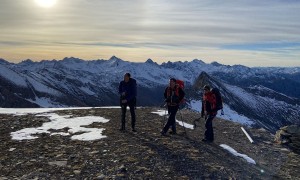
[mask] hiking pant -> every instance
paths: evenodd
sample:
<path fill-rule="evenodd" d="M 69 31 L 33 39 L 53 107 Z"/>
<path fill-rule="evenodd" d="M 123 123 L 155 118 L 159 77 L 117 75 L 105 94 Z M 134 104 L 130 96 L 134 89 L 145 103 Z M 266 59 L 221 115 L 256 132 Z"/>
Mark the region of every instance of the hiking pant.
<path fill-rule="evenodd" d="M 176 133 L 176 118 L 175 119 L 175 120 L 173 124 L 171 126 L 172 132 L 175 133 Z M 170 110 L 171 108 L 168 107 L 168 113 L 169 117 L 171 113 Z M 175 112 L 175 117 L 176 117 L 176 113 Z"/>
<path fill-rule="evenodd" d="M 178 106 L 168 106 L 168 110 L 169 116 L 168 120 L 163 129 L 163 133 L 166 133 L 170 127 L 171 126 L 172 126 L 172 130 L 175 134 L 176 130 L 176 119 L 175 121 L 177 110 L 178 112 Z"/>
<path fill-rule="evenodd" d="M 131 102 L 123 104 L 121 106 L 122 113 L 121 122 L 121 129 L 124 130 L 125 130 L 125 120 L 127 108 L 127 106 L 129 106 L 131 115 L 131 123 L 132 129 L 135 129 L 136 118 L 135 113 L 135 104 Z"/>
<path fill-rule="evenodd" d="M 213 130 L 212 121 L 215 117 L 217 115 L 208 115 L 206 119 L 206 123 L 205 124 L 206 130 L 204 136 L 205 134 L 205 139 L 209 140 L 210 141 L 214 141 L 214 135 Z"/>

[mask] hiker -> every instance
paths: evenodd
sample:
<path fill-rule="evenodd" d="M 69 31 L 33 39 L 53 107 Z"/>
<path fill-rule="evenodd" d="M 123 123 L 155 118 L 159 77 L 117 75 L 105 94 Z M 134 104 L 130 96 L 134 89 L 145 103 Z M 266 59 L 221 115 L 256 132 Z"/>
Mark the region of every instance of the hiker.
<path fill-rule="evenodd" d="M 132 131 L 135 132 L 136 132 L 135 125 L 136 121 L 135 110 L 136 105 L 137 87 L 136 80 L 132 78 L 131 77 L 130 73 L 126 73 L 124 76 L 124 80 L 120 82 L 119 86 L 120 102 L 122 113 L 121 122 L 121 126 L 120 130 L 123 131 L 125 131 L 125 121 L 127 106 L 129 106 L 131 115 L 131 121 Z"/>
<path fill-rule="evenodd" d="M 213 142 L 214 140 L 214 135 L 213 130 L 212 121 L 215 117 L 217 115 L 216 102 L 216 98 L 215 94 L 211 91 L 211 89 L 209 85 L 205 85 L 203 89 L 204 91 L 202 103 L 202 107 L 201 116 L 202 118 L 205 117 L 206 121 L 205 125 L 206 129 L 204 136 L 204 140 L 203 138 L 202 141 L 207 142 Z"/>
<path fill-rule="evenodd" d="M 164 93 L 165 101 L 167 104 L 168 111 L 169 117 L 167 122 L 161 132 L 162 135 L 165 135 L 170 127 L 171 125 L 172 127 L 172 133 L 175 134 L 176 134 L 176 119 L 175 121 L 176 114 L 179 108 L 179 104 L 183 99 L 185 94 L 183 90 L 178 86 L 180 85 L 176 84 L 176 80 L 175 78 L 171 78 L 169 81 L 169 86 L 166 88 Z"/>

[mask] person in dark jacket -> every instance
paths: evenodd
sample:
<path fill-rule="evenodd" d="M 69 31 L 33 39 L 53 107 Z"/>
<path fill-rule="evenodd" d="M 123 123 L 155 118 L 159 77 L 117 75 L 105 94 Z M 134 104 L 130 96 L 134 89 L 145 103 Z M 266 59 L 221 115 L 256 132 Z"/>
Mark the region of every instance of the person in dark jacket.
<path fill-rule="evenodd" d="M 176 114 L 178 110 L 180 102 L 183 100 L 185 94 L 183 90 L 176 84 L 176 79 L 172 78 L 169 81 L 169 86 L 166 88 L 164 93 L 165 101 L 167 104 L 167 105 L 169 116 L 168 120 L 161 132 L 162 135 L 165 135 L 170 127 L 171 125 L 172 127 L 172 133 L 175 134 L 176 134 L 176 119 L 175 121 Z"/>
<path fill-rule="evenodd" d="M 204 139 L 201 141 L 208 142 L 213 142 L 214 140 L 214 135 L 212 123 L 213 120 L 217 114 L 216 105 L 216 96 L 211 91 L 211 89 L 209 85 L 205 85 L 203 89 L 204 89 L 203 99 L 202 102 L 202 106 L 201 117 L 205 117 L 206 121 L 205 125 L 206 129 L 204 136 Z"/>
<path fill-rule="evenodd" d="M 132 131 L 135 132 L 136 132 L 135 126 L 136 120 L 135 111 L 136 101 L 137 91 L 137 87 L 136 80 L 132 78 L 131 77 L 130 73 L 126 73 L 124 76 L 124 80 L 120 82 L 119 86 L 120 102 L 122 113 L 121 122 L 121 126 L 120 130 L 123 131 L 125 131 L 125 122 L 126 112 L 127 106 L 129 106 L 131 115 L 131 121 Z"/>

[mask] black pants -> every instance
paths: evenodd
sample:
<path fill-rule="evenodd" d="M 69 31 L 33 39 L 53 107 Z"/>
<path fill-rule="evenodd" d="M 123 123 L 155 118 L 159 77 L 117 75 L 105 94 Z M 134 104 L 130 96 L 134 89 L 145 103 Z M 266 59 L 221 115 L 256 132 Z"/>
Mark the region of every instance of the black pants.
<path fill-rule="evenodd" d="M 176 133 L 176 112 L 175 114 L 175 118 L 174 122 L 171 126 L 172 132 L 175 133 Z M 168 113 L 169 117 L 171 113 L 171 109 L 173 109 L 168 107 Z"/>
<path fill-rule="evenodd" d="M 178 110 L 178 106 L 168 106 L 168 110 L 169 116 L 168 120 L 164 127 L 162 131 L 164 133 L 166 133 L 170 127 L 171 126 L 172 126 L 172 130 L 175 134 L 176 130 L 176 114 Z"/>
<path fill-rule="evenodd" d="M 132 129 L 135 129 L 136 118 L 135 113 L 135 104 L 133 102 L 129 102 L 129 103 L 122 104 L 121 107 L 122 112 L 121 123 L 121 129 L 124 130 L 125 130 L 125 120 L 127 108 L 127 106 L 129 106 L 131 115 L 131 123 Z"/>
<path fill-rule="evenodd" d="M 205 124 L 206 130 L 204 136 L 205 134 L 205 139 L 209 140 L 210 141 L 214 141 L 214 135 L 213 130 L 212 121 L 215 117 L 215 115 L 208 115 L 206 119 L 206 123 Z"/>

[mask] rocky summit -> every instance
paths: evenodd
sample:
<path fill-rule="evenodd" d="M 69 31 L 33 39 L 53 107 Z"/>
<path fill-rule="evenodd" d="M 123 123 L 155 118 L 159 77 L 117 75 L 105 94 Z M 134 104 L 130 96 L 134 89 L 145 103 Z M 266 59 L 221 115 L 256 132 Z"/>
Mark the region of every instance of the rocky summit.
<path fill-rule="evenodd" d="M 130 116 L 128 111 L 127 117 L 126 132 L 119 131 L 120 125 L 120 109 L 114 108 L 93 108 L 89 109 L 70 109 L 48 112 L 39 112 L 20 114 L 0 114 L 0 121 L 0 179 L 129 179 L 294 179 L 300 179 L 300 172 L 299 168 L 300 156 L 298 152 L 274 141 L 274 135 L 263 129 L 253 129 L 244 127 L 255 142 L 251 144 L 241 129 L 241 125 L 233 122 L 215 118 L 214 123 L 215 141 L 211 143 L 201 142 L 204 132 L 204 119 L 199 119 L 199 114 L 188 110 L 182 110 L 178 115 L 177 134 L 169 134 L 161 136 L 162 125 L 166 122 L 166 117 L 152 112 L 158 112 L 159 108 L 140 108 L 136 109 L 137 119 L 136 132 L 132 132 L 130 127 Z M 67 124 L 73 121 L 85 124 L 73 127 Z M 93 117 L 100 117 L 104 119 L 87 123 Z M 225 147 L 231 147 L 232 151 L 228 151 Z M 185 122 L 184 127 L 178 123 Z M 198 119 L 193 126 L 194 119 Z M 99 137 L 94 140 L 90 137 Z"/>

